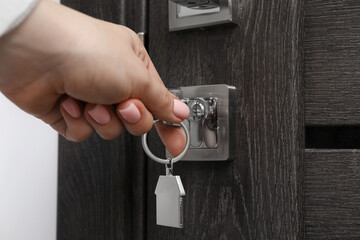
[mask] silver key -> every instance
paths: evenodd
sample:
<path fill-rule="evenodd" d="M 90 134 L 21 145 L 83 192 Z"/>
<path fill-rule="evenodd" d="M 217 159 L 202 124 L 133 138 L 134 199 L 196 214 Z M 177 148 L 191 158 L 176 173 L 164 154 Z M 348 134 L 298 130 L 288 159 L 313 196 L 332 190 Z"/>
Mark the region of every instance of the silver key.
<path fill-rule="evenodd" d="M 166 175 L 161 175 L 159 177 L 155 191 L 156 197 L 156 215 L 157 225 L 179 228 L 183 228 L 183 198 L 185 195 L 185 191 L 182 184 L 180 176 L 174 176 L 172 173 L 172 166 L 170 167 L 166 166 Z"/>

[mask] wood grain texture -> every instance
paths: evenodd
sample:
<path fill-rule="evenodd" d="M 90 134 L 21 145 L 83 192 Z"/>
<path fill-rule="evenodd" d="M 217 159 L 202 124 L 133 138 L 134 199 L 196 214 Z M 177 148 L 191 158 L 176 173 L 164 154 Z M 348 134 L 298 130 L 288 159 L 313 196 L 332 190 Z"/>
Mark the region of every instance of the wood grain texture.
<path fill-rule="evenodd" d="M 144 207 L 144 182 L 142 177 L 144 170 L 142 155 L 140 149 L 134 149 L 134 145 L 129 136 L 123 137 L 113 141 L 105 141 L 94 135 L 90 140 L 80 143 L 72 143 L 60 138 L 59 161 L 58 207 L 57 239 L 105 239 L 144 239 L 144 220 L 145 216 Z"/>
<path fill-rule="evenodd" d="M 222 26 L 202 31 L 198 30 L 169 33 L 168 24 L 167 1 L 155 0 L 149 2 L 149 49 L 152 59 L 167 87 L 224 83 L 236 86 L 238 90 L 237 98 L 236 147 L 236 159 L 232 162 L 180 162 L 175 164 L 175 174 L 181 175 L 186 193 L 184 212 L 184 230 L 155 226 L 155 199 L 154 190 L 159 174 L 164 174 L 164 167 L 150 160 L 148 171 L 148 222 L 147 233 L 148 239 L 298 239 L 302 237 L 301 190 L 303 145 L 302 70 L 302 27 L 303 1 L 298 0 L 287 1 L 249 0 L 239 1 L 240 26 Z M 157 151 L 162 152 L 160 145 L 156 146 Z"/>
<path fill-rule="evenodd" d="M 60 137 L 59 149 L 58 211 L 57 222 L 57 240 L 84 239 L 88 240 L 141 239 L 146 239 L 146 204 L 146 189 L 145 185 L 146 175 L 146 163 L 139 139 L 126 134 L 113 141 L 103 141 L 97 135 L 82 143 L 71 143 Z M 145 5 L 139 0 L 135 1 L 127 0 L 114 1 L 110 0 L 95 1 L 81 0 L 63 0 L 62 3 L 87 14 L 111 22 L 125 24 L 136 31 L 142 30 L 146 24 L 141 22 L 146 19 L 136 14 L 141 14 L 141 10 Z"/>
<path fill-rule="evenodd" d="M 307 0 L 305 11 L 305 73 L 306 125 L 347 125 L 360 123 L 360 11 L 360 1 L 356 0 Z"/>
<path fill-rule="evenodd" d="M 304 189 L 305 231 L 305 235 L 306 239 L 360 239 L 360 193 L 359 189 L 360 183 L 360 150 L 313 150 L 307 149 L 305 156 L 305 174 Z"/>

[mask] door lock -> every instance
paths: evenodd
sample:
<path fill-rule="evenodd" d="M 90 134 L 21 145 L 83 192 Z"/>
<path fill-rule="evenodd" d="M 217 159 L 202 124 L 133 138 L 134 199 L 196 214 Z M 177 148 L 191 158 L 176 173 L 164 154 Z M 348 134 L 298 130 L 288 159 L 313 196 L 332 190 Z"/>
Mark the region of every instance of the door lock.
<path fill-rule="evenodd" d="M 190 134 L 190 148 L 183 160 L 218 161 L 230 160 L 232 157 L 232 150 L 235 149 L 231 146 L 234 142 L 235 110 L 235 95 L 236 91 L 235 87 L 222 84 L 218 85 L 210 85 L 183 87 L 175 89 L 170 89 L 171 92 L 188 105 L 190 112 L 188 119 L 184 120 L 184 124 L 188 127 Z M 167 151 L 167 157 L 171 157 L 170 153 Z"/>
<path fill-rule="evenodd" d="M 195 98 L 185 98 L 181 100 L 189 106 L 190 112 L 187 123 L 189 129 L 191 134 L 190 143 L 190 148 L 215 148 L 217 145 L 217 114 L 216 104 L 219 98 L 213 97 L 204 98 L 202 97 Z"/>

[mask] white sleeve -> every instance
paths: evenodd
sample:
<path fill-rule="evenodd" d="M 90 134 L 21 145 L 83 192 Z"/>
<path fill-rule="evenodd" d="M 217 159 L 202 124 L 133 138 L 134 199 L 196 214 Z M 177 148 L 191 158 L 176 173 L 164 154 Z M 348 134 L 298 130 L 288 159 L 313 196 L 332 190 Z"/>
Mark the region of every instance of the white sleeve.
<path fill-rule="evenodd" d="M 26 17 L 31 11 L 36 4 L 38 0 L 0 0 L 0 36 L 1 36 L 15 27 L 25 19 Z"/>

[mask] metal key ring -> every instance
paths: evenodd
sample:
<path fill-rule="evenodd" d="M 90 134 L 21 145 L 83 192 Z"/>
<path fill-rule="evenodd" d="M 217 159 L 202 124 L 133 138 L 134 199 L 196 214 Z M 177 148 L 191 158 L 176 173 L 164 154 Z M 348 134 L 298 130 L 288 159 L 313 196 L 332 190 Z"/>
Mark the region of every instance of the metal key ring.
<path fill-rule="evenodd" d="M 156 156 L 151 152 L 147 144 L 147 133 L 143 134 L 141 139 L 143 148 L 145 152 L 147 155 L 148 156 L 155 161 L 163 164 L 167 164 L 174 163 L 181 160 L 184 157 L 188 150 L 190 146 L 190 135 L 189 131 L 183 122 L 180 122 L 181 127 L 184 129 L 186 137 L 186 143 L 184 148 L 182 152 L 177 156 L 169 161 L 169 159 L 163 159 Z M 154 124 L 160 120 L 154 120 Z"/>

